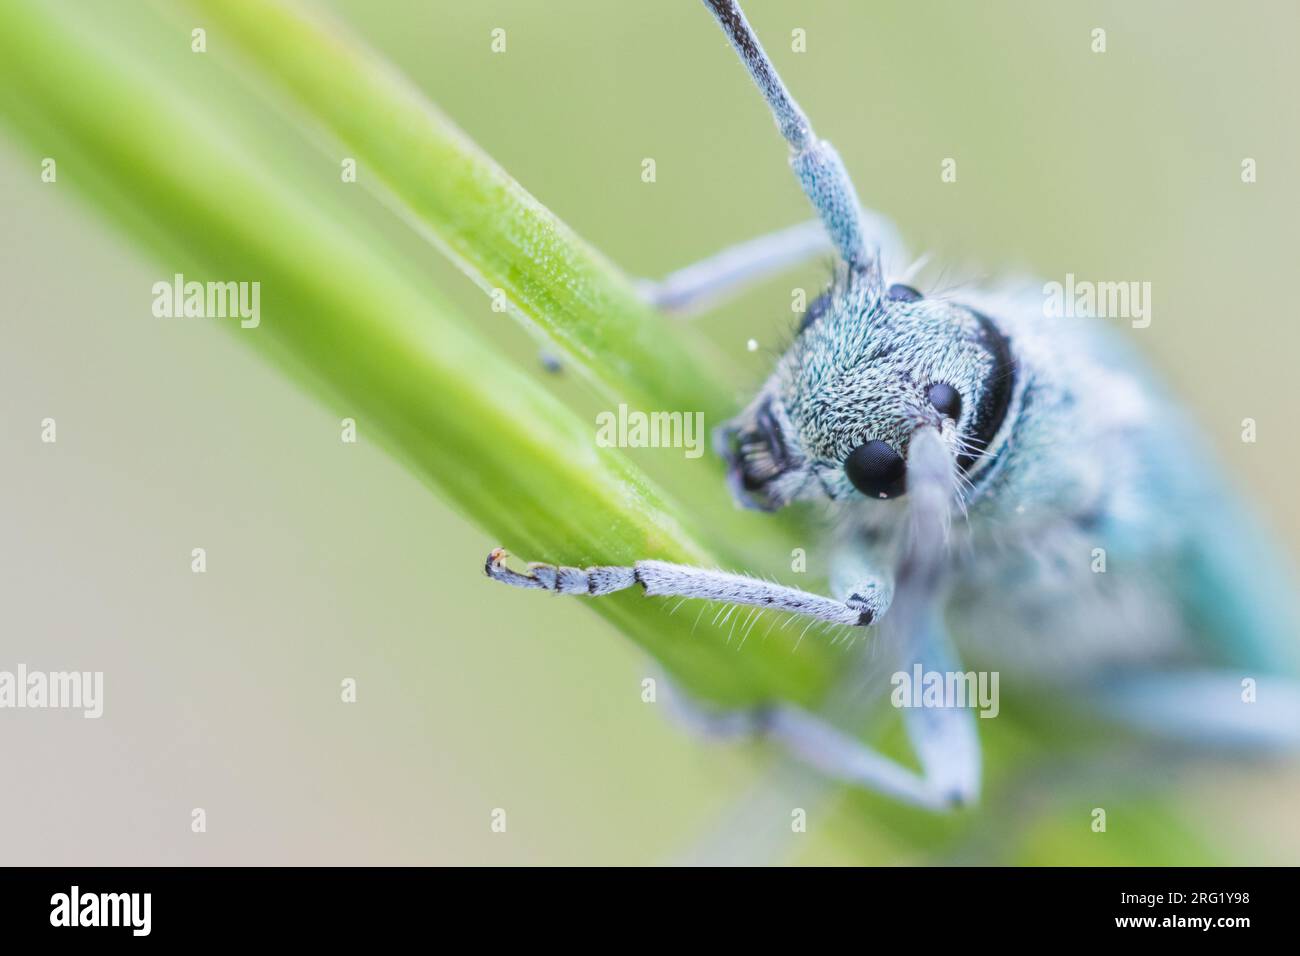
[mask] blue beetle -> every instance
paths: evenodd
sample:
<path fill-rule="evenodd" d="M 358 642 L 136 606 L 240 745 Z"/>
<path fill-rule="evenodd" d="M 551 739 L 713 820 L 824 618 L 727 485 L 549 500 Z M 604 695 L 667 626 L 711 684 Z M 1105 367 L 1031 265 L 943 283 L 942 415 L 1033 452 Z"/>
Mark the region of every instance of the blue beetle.
<path fill-rule="evenodd" d="M 890 628 L 900 666 L 895 687 L 920 767 L 918 773 L 866 745 L 829 716 L 778 703 L 743 715 L 712 715 L 682 704 L 701 728 L 728 733 L 762 732 L 829 777 L 935 810 L 969 802 L 978 795 L 982 768 L 974 708 L 950 693 L 976 674 L 962 671 L 957 651 L 981 668 L 1157 736 L 1201 747 L 1290 748 L 1300 743 L 1300 660 L 1294 592 L 1286 561 L 1220 477 L 1194 428 L 1122 339 L 1095 319 L 1048 315 L 1043 287 L 1023 285 L 927 296 L 899 272 L 901 244 L 889 223 L 862 208 L 842 163 L 791 97 L 735 1 L 705 0 L 767 102 L 790 149 L 791 166 L 820 219 L 734 248 L 645 287 L 651 302 L 676 313 L 698 309 L 763 274 L 833 249 L 839 261 L 831 287 L 809 307 L 793 342 L 750 404 L 714 434 L 738 502 L 767 511 L 801 499 L 833 502 L 837 538 L 828 597 L 737 574 L 647 560 L 625 567 L 570 568 L 539 564 L 515 572 L 495 550 L 486 562 L 489 576 L 515 586 L 594 596 L 640 585 L 647 595 L 675 595 L 779 610 L 854 628 Z M 930 705 L 914 707 L 899 686 L 912 673 L 940 676 Z M 845 695 L 861 692 L 861 681 L 848 680 Z"/>

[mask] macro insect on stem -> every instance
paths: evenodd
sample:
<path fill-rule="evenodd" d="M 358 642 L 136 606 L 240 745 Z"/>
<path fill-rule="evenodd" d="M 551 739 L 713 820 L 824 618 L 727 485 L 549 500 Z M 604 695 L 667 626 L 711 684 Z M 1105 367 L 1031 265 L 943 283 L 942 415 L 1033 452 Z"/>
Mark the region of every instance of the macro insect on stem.
<path fill-rule="evenodd" d="M 1300 743 L 1300 691 L 1296 683 L 1295 613 L 1285 584 L 1222 545 L 1250 524 L 1208 466 L 1189 474 L 1184 462 L 1196 439 L 1136 356 L 1085 318 L 1044 324 L 1041 305 L 1020 290 L 966 290 L 960 299 L 927 295 L 891 271 L 900 255 L 894 232 L 880 216 L 862 210 L 842 161 L 794 102 L 736 2 L 705 0 L 764 98 L 790 151 L 790 167 L 819 217 L 824 246 L 800 226 L 743 244 L 643 288 L 649 301 L 683 312 L 830 247 L 840 259 L 830 288 L 811 306 L 792 343 L 749 405 L 713 434 L 735 499 L 743 506 L 772 511 L 796 501 L 830 502 L 833 518 L 829 597 L 725 571 L 645 560 L 626 566 L 509 568 L 500 548 L 488 555 L 487 575 L 518 587 L 594 597 L 638 586 L 649 596 L 674 596 L 769 609 L 868 632 L 902 666 L 949 674 L 959 672 L 957 644 L 1030 688 L 1061 687 L 1060 701 L 1163 736 L 1270 746 Z M 866 679 L 852 663 L 818 715 L 776 701 L 745 718 L 720 721 L 689 704 L 682 709 L 706 732 L 762 732 L 822 774 L 932 810 L 972 801 L 980 789 L 981 757 L 972 711 L 952 699 L 902 713 L 920 772 L 881 754 L 856 737 Z M 1270 687 L 1267 703 L 1241 708 L 1239 669 L 1257 667 Z M 1084 558 L 1100 547 L 1124 566 L 1124 574 L 1093 574 Z"/>
<path fill-rule="evenodd" d="M 899 498 L 910 484 L 914 528 L 895 577 L 869 575 L 841 596 L 827 597 L 737 574 L 648 560 L 621 567 L 568 568 L 535 563 L 522 573 L 507 567 L 505 551 L 494 550 L 485 565 L 488 575 L 503 583 L 566 594 L 597 596 L 639 585 L 647 595 L 692 597 L 795 613 L 830 623 L 858 627 L 871 625 L 886 612 L 893 592 L 913 594 L 905 630 L 911 632 L 926 612 L 928 594 L 939 581 L 938 563 L 955 489 L 956 460 L 959 450 L 954 422 L 928 401 L 897 417 L 894 443 L 867 435 L 835 463 L 846 479 L 838 495 Z M 887 225 L 869 237 L 864 224 L 880 225 L 879 218 L 864 215 L 843 163 L 831 144 L 817 138 L 809 121 L 787 91 L 737 4 L 711 1 L 707 3 L 766 100 L 790 149 L 790 166 L 819 216 L 822 230 L 843 263 L 836 288 L 827 294 L 845 302 L 904 302 L 903 296 L 886 297 L 878 243 L 894 241 Z M 715 443 L 729 463 L 729 480 L 740 504 L 772 509 L 798 496 L 781 490 L 795 476 L 809 491 L 825 489 L 800 463 L 782 437 L 782 418 L 770 396 L 715 433 Z M 941 794 L 927 781 L 886 763 L 862 780 L 862 771 L 850 765 L 863 756 L 855 743 L 815 717 L 788 709 L 764 708 L 763 729 L 829 773 L 883 788 L 932 806 L 967 798 L 977 783 L 977 765 L 962 782 Z M 647 297 L 689 311 L 692 299 L 715 299 L 752 278 L 755 270 L 742 256 L 746 248 L 770 271 L 823 251 L 825 242 L 809 241 L 807 229 L 797 228 L 728 252 L 691 270 L 691 282 L 671 281 L 671 294 L 646 284 Z M 952 764 L 978 764 L 968 755 Z M 908 451 L 910 468 L 898 450 Z M 842 750 L 843 758 L 825 758 Z"/>

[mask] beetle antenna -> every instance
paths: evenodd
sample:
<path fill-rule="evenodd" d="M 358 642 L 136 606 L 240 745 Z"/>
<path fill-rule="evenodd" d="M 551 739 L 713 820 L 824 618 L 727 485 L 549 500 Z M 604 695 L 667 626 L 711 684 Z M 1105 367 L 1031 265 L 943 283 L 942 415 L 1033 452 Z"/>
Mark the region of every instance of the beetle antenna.
<path fill-rule="evenodd" d="M 790 164 L 805 193 L 818 213 L 827 232 L 843 260 L 856 271 L 880 275 L 879 252 L 866 244 L 856 190 L 836 150 L 827 142 L 817 138 L 807 117 L 790 94 L 735 0 L 703 0 L 718 21 L 770 107 L 781 134 L 791 147 Z"/>

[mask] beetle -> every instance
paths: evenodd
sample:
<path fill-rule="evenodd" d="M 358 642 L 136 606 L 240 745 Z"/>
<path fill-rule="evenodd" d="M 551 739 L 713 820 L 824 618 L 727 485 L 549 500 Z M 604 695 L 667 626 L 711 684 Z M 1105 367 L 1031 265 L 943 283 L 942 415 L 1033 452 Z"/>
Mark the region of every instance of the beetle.
<path fill-rule="evenodd" d="M 734 0 L 704 0 L 764 98 L 789 149 L 791 167 L 819 220 L 755 240 L 646 286 L 648 299 L 669 311 L 689 311 L 735 290 L 757 276 L 831 249 L 839 260 L 829 289 L 809 307 L 796 336 L 752 401 L 714 434 L 737 502 L 771 511 L 796 501 L 830 501 L 837 520 L 829 597 L 742 575 L 645 559 L 630 566 L 510 568 L 500 548 L 488 555 L 486 574 L 509 585 L 591 597 L 638 586 L 649 596 L 683 596 L 784 611 L 852 628 L 893 628 L 901 661 L 939 674 L 961 673 L 958 651 L 983 668 L 1058 694 L 1062 702 L 1196 748 L 1292 748 L 1300 743 L 1300 660 L 1294 592 L 1286 560 L 1224 481 L 1188 418 L 1122 338 L 1093 319 L 1046 317 L 1042 288 L 1016 285 L 932 296 L 894 272 L 900 244 L 890 223 L 863 208 L 842 162 L 792 98 Z M 700 726 L 764 733 L 823 774 L 934 811 L 969 803 L 980 793 L 981 757 L 973 709 L 945 701 L 904 712 L 919 773 L 880 753 L 826 716 L 777 702 L 731 721 L 696 712 Z"/>

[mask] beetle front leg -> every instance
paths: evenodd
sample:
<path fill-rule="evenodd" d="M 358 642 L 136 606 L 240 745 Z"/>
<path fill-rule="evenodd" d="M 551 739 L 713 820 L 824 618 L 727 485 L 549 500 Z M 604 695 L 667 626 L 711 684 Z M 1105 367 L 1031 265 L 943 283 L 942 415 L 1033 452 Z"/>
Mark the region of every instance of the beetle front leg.
<path fill-rule="evenodd" d="M 839 600 L 744 575 L 654 560 L 641 560 L 629 566 L 593 566 L 584 569 L 533 563 L 523 572 L 512 570 L 504 564 L 508 553 L 499 548 L 490 552 L 484 570 L 490 578 L 516 587 L 547 590 L 562 594 L 598 596 L 640 585 L 647 596 L 674 596 L 769 608 L 847 626 L 869 626 L 884 609 L 879 592 L 872 590 Z"/>
<path fill-rule="evenodd" d="M 891 604 L 893 595 L 893 576 L 887 565 L 861 536 L 856 536 L 836 547 L 831 556 L 829 583 L 831 594 L 844 602 L 871 608 L 878 621 Z"/>

